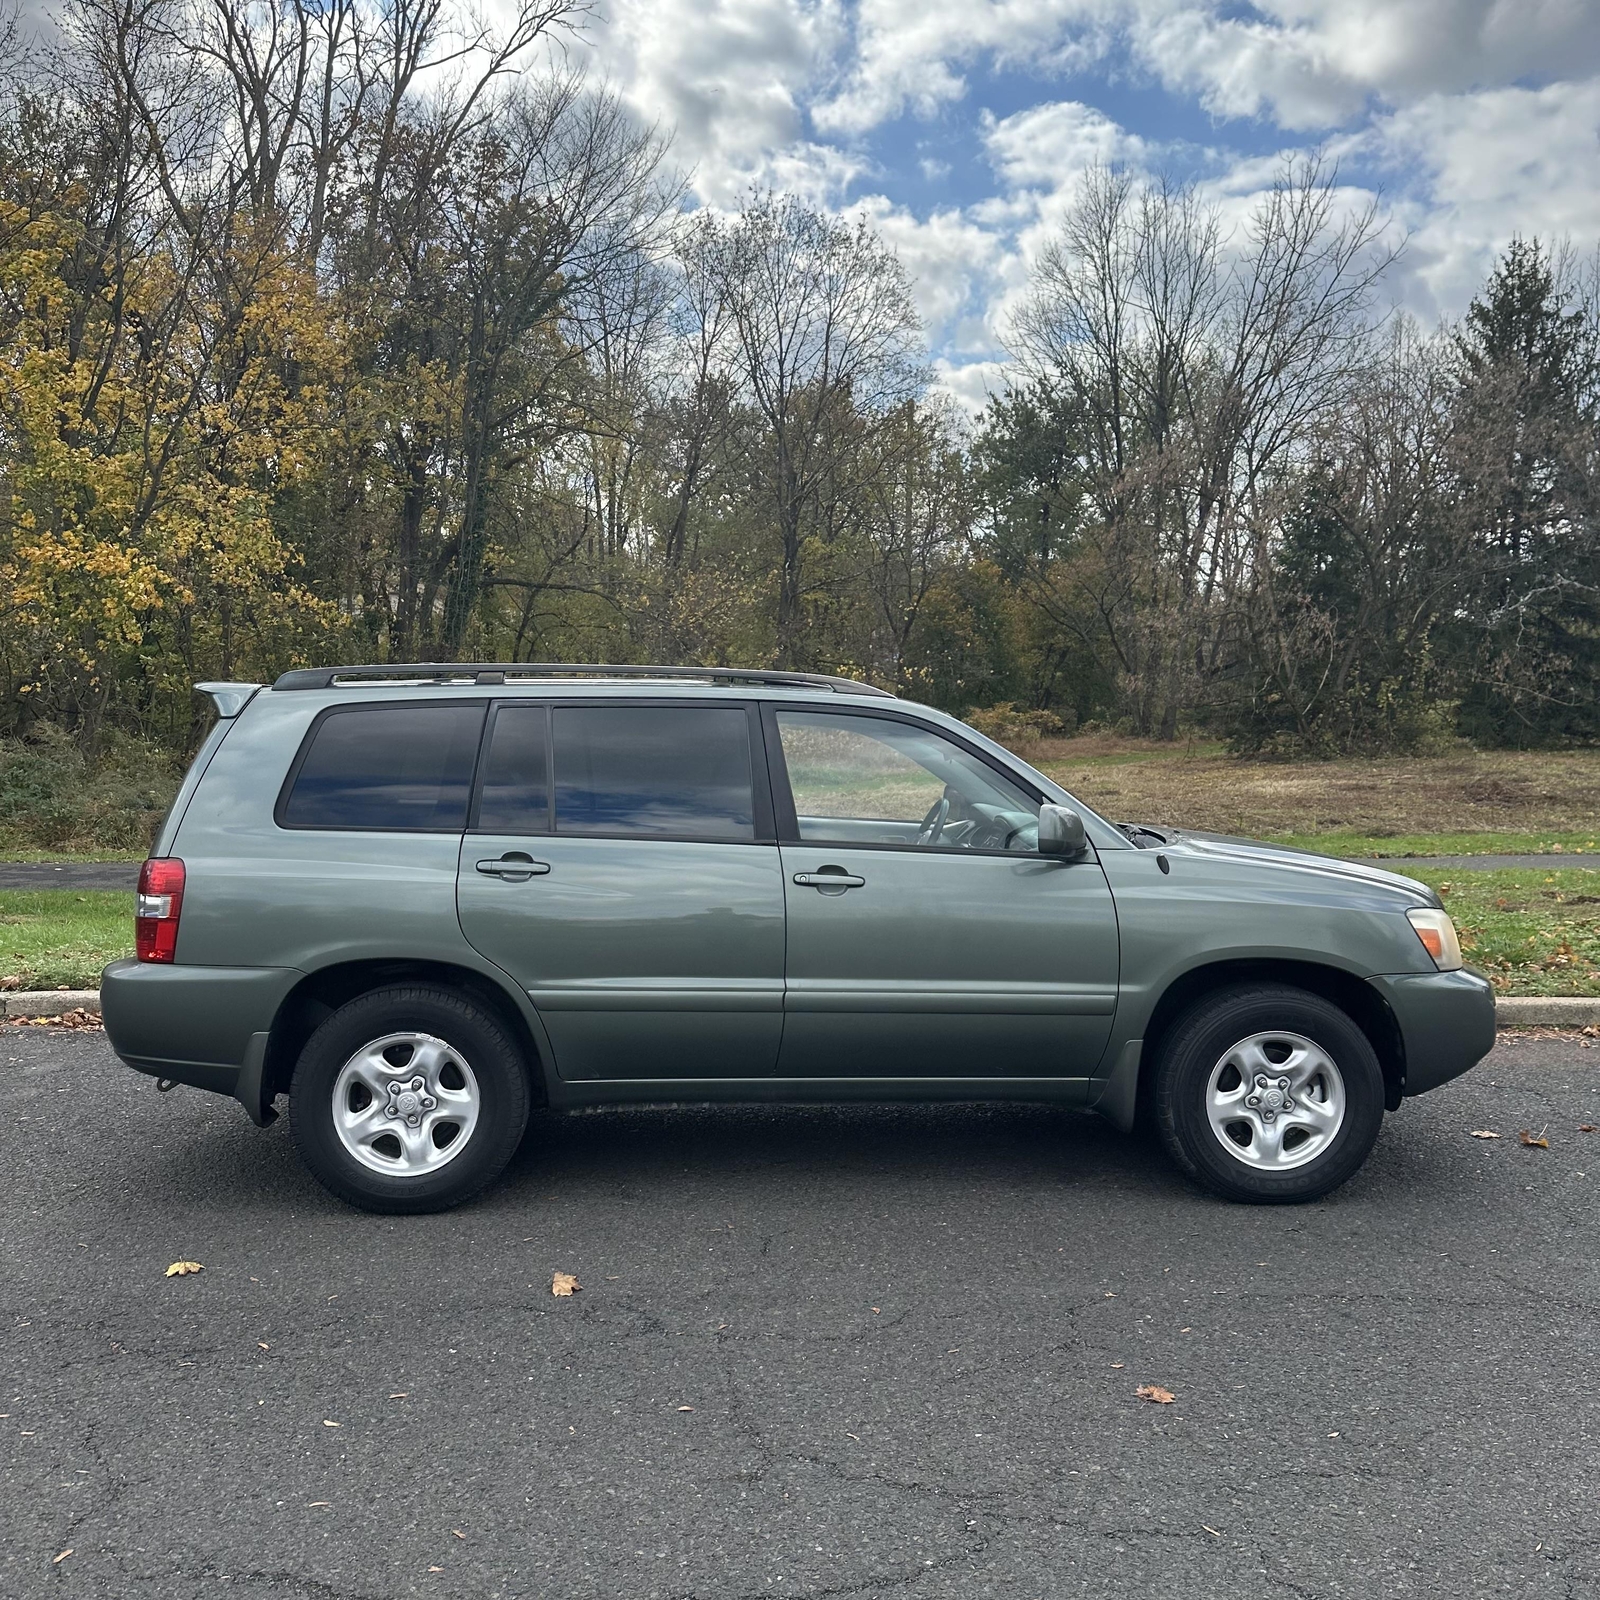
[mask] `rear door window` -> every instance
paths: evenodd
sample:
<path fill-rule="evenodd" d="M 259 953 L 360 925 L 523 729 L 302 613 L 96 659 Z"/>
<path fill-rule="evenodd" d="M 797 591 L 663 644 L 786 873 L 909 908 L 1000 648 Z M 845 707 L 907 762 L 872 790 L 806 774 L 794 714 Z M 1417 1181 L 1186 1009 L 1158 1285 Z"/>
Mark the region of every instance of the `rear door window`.
<path fill-rule="evenodd" d="M 318 722 L 277 810 L 280 825 L 292 828 L 403 831 L 458 831 L 463 830 L 485 710 L 482 704 L 355 705 L 325 714 Z"/>
<path fill-rule="evenodd" d="M 548 711 L 544 705 L 505 705 L 497 709 L 491 730 L 475 824 L 477 831 L 502 834 L 545 833 L 550 829 L 550 793 L 547 731 Z"/>
<path fill-rule="evenodd" d="M 557 706 L 553 712 L 555 819 L 558 834 L 629 835 L 744 841 L 756 838 L 749 716 L 743 706 Z"/>

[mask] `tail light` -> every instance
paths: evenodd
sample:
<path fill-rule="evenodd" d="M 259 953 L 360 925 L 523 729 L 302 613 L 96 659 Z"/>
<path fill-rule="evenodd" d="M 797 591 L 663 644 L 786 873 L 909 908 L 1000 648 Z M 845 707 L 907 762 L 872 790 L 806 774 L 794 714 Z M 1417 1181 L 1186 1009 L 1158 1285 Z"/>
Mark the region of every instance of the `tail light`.
<path fill-rule="evenodd" d="M 185 863 L 179 858 L 151 858 L 144 862 L 139 875 L 136 909 L 136 955 L 140 961 L 170 963 L 174 960 L 185 881 Z"/>

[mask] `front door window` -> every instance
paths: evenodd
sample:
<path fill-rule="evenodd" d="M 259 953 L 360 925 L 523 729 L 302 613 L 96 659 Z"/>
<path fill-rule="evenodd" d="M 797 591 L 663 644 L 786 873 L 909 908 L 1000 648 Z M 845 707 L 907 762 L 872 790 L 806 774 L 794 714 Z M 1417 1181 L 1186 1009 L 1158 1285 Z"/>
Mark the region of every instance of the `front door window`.
<path fill-rule="evenodd" d="M 837 713 L 781 710 L 775 714 L 795 808 L 798 837 L 802 842 L 906 845 L 924 848 L 1030 852 L 1036 851 L 1038 803 L 987 763 L 933 731 L 889 718 Z"/>

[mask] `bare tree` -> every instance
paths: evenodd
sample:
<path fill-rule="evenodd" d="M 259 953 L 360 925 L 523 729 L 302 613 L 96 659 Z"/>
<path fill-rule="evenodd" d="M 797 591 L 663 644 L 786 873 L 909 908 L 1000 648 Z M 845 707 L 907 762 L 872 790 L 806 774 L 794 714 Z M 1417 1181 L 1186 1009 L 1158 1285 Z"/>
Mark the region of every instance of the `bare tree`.
<path fill-rule="evenodd" d="M 1077 560 L 1035 574 L 1045 605 L 1090 621 L 1116 659 L 1138 726 L 1169 737 L 1199 682 L 1216 669 L 1222 638 L 1218 600 L 1238 590 L 1253 558 L 1249 514 L 1264 485 L 1294 457 L 1360 361 L 1373 329 L 1372 290 L 1391 259 L 1375 208 L 1342 215 L 1335 171 L 1315 158 L 1286 165 L 1236 237 L 1190 188 L 1159 182 L 1141 188 L 1127 172 L 1091 169 L 1059 235 L 1044 251 L 1013 338 L 1026 372 L 1060 397 L 1079 427 Z"/>
<path fill-rule="evenodd" d="M 778 654 L 784 663 L 801 661 L 802 546 L 808 513 L 823 482 L 840 468 L 845 450 L 855 447 L 835 426 L 842 407 L 877 427 L 923 387 L 920 329 L 903 267 L 865 225 L 833 220 L 791 196 L 756 197 L 734 221 L 720 228 L 716 258 L 718 282 L 731 312 L 739 387 L 765 427 L 761 476 L 772 510 L 781 550 L 777 615 Z"/>

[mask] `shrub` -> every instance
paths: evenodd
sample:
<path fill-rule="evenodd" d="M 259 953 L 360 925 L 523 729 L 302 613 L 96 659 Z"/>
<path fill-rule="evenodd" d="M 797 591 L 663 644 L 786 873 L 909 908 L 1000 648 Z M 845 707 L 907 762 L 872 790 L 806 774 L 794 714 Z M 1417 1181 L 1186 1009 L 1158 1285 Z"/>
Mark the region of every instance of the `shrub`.
<path fill-rule="evenodd" d="M 973 728 L 1009 748 L 1026 747 L 1036 745 L 1047 739 L 1062 736 L 1067 730 L 1062 718 L 1049 710 L 1019 708 L 1013 702 L 1001 702 L 992 707 L 970 709 L 964 720 Z"/>
<path fill-rule="evenodd" d="M 86 853 L 148 849 L 175 794 L 182 771 L 173 754 L 143 740 L 114 736 L 98 761 L 91 764 L 68 734 L 50 726 L 36 726 L 25 739 L 0 740 L 0 847 L 9 850 L 38 850 Z"/>

